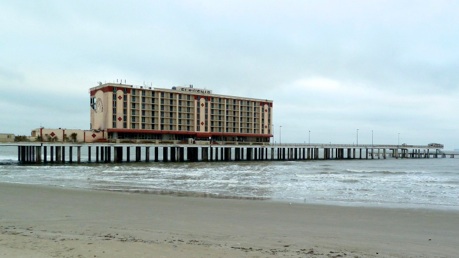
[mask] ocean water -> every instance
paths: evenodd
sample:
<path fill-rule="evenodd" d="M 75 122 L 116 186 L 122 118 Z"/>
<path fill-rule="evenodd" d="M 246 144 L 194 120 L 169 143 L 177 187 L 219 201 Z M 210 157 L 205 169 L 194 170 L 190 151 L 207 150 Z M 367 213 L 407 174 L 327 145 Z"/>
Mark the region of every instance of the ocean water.
<path fill-rule="evenodd" d="M 272 161 L 172 163 L 140 163 L 100 164 L 88 163 L 68 165 L 18 165 L 16 148 L 0 146 L 0 182 L 54 186 L 58 187 L 118 191 L 224 198 L 259 199 L 303 203 L 357 206 L 398 207 L 459 210 L 459 158 L 400 159 L 302 161 Z"/>

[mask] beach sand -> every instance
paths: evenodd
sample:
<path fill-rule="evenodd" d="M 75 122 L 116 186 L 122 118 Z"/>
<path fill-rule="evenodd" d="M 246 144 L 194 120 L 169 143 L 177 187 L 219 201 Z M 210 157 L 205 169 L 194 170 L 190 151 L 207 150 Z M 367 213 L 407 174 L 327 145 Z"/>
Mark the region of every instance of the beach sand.
<path fill-rule="evenodd" d="M 169 196 L 137 193 L 124 193 L 68 189 L 28 185 L 0 184 L 0 257 L 459 257 L 459 212 L 450 211 L 329 206 L 263 201 Z"/>

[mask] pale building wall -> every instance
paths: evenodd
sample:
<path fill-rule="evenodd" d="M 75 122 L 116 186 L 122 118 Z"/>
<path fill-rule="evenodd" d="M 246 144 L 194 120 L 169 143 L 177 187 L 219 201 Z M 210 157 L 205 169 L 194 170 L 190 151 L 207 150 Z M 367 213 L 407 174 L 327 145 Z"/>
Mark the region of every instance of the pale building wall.
<path fill-rule="evenodd" d="M 0 142 L 14 142 L 15 135 L 13 134 L 0 133 Z"/>
<path fill-rule="evenodd" d="M 61 129 L 39 128 L 32 131 L 30 139 L 32 141 L 36 141 L 39 136 L 41 137 L 43 142 L 73 142 L 72 135 L 74 132 L 76 135 L 76 142 L 80 143 L 84 142 L 89 143 L 104 139 L 105 136 L 103 131 L 84 130 L 78 129 Z"/>
<path fill-rule="evenodd" d="M 123 101 L 124 94 L 122 90 L 117 90 L 116 93 L 116 128 L 124 128 L 123 125 L 124 121 L 123 114 Z M 108 127 L 112 127 L 111 125 Z"/>
<path fill-rule="evenodd" d="M 84 138 L 85 138 L 84 142 L 88 143 L 95 142 L 100 140 L 104 140 L 106 136 L 105 135 L 103 131 L 98 131 L 85 130 L 84 133 Z"/>
<path fill-rule="evenodd" d="M 262 108 L 262 112 L 264 120 L 263 127 L 263 129 L 261 129 L 263 133 L 264 134 L 268 134 L 269 130 L 269 125 L 268 123 L 269 119 L 269 115 L 268 108 L 269 108 L 268 104 L 264 104 Z"/>

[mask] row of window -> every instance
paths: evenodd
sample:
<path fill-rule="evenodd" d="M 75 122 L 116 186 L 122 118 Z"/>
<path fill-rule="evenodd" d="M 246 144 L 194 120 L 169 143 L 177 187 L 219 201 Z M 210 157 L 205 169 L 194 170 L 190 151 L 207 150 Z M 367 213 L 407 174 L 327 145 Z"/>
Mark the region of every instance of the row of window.
<path fill-rule="evenodd" d="M 261 121 L 262 125 L 266 120 L 262 117 L 260 121 L 257 116 L 252 117 L 248 116 L 247 117 L 233 116 L 221 116 L 212 115 L 211 118 L 212 121 L 218 121 L 237 122 L 237 121 L 250 123 L 252 122 L 256 124 Z M 131 121 L 136 121 L 137 118 L 141 118 L 143 122 L 146 119 L 155 119 L 156 115 L 152 113 L 148 113 L 144 111 L 138 114 L 135 110 L 131 110 Z M 189 113 L 186 114 L 178 113 L 177 116 L 175 112 L 170 112 L 168 113 L 164 112 L 160 112 L 160 117 L 163 118 L 176 118 L 176 117 L 180 119 L 184 118 L 191 119 L 193 116 Z M 114 108 L 112 117 L 114 121 L 118 119 L 115 108 Z M 126 121 L 127 119 L 126 109 L 123 109 L 123 120 Z M 200 117 L 197 115 L 196 117 L 198 121 Z M 268 118 L 268 123 L 272 122 Z"/>
<path fill-rule="evenodd" d="M 175 99 L 175 97 L 174 93 L 157 92 L 153 91 L 141 90 L 132 89 L 131 94 L 133 97 L 138 96 L 149 96 L 153 97 L 157 96 L 163 98 L 167 97 L 170 99 Z M 249 106 L 254 106 L 259 105 L 259 103 L 255 101 L 247 100 L 241 100 L 213 97 L 209 97 L 213 103 L 223 103 L 225 99 L 227 100 L 227 103 L 231 103 L 236 104 L 239 100 L 239 104 Z M 184 94 L 180 93 L 182 94 L 178 94 L 178 99 L 185 99 L 185 95 L 187 100 L 191 100 L 195 97 L 193 96 L 188 94 Z M 151 94 L 146 94 L 146 92 L 151 92 Z M 116 92 L 116 90 L 113 91 Z"/>
<path fill-rule="evenodd" d="M 154 104 L 155 97 L 166 98 L 171 100 L 176 99 L 175 94 L 177 93 L 170 93 L 141 90 L 132 89 L 131 92 L 132 101 L 135 102 L 137 96 L 142 96 L 142 102 L 145 102 L 145 97 L 147 96 L 151 98 Z M 249 107 L 256 107 L 260 105 L 260 102 L 249 100 L 232 99 L 213 97 L 209 97 L 212 104 L 217 103 L 221 105 L 225 99 L 227 105 L 232 103 L 234 105 L 238 104 L 242 106 Z M 186 94 L 178 94 L 178 99 L 180 100 L 185 99 L 189 101 L 194 99 L 194 96 Z M 127 100 L 127 92 L 126 88 L 123 88 L 124 94 L 122 99 Z M 117 89 L 118 88 L 114 87 L 112 92 L 116 93 Z M 113 99 L 116 99 L 116 94 L 113 94 Z M 146 94 L 146 92 L 151 92 L 151 94 Z"/>
<path fill-rule="evenodd" d="M 211 113 L 213 114 L 218 111 L 219 114 L 226 111 L 226 113 L 233 111 L 234 116 L 238 112 L 244 111 L 243 107 L 240 109 L 236 106 L 229 106 L 227 105 L 225 110 L 222 109 L 222 107 L 215 108 L 211 108 Z M 136 109 L 140 108 L 143 110 L 155 110 L 156 104 L 149 104 L 141 103 L 143 104 L 135 103 L 131 103 L 131 109 Z M 245 109 L 248 117 L 253 114 L 255 115 L 266 110 L 262 109 L 260 112 L 260 108 L 254 107 L 252 111 L 250 107 Z M 178 108 L 178 112 L 184 112 L 185 108 L 182 104 L 176 107 L 172 102 L 169 107 L 169 111 L 174 111 Z M 186 108 L 187 112 L 192 112 L 194 107 L 191 102 L 187 102 Z M 160 109 L 164 111 L 167 106 L 162 100 L 161 103 Z M 117 104 L 117 100 L 113 100 L 113 108 L 116 108 Z M 123 108 L 127 108 L 128 104 L 125 100 L 123 103 Z M 197 107 L 198 112 L 200 112 L 200 106 Z M 268 113 L 270 113 L 272 109 L 267 109 Z M 205 111 L 208 112 L 207 105 L 206 106 Z"/>

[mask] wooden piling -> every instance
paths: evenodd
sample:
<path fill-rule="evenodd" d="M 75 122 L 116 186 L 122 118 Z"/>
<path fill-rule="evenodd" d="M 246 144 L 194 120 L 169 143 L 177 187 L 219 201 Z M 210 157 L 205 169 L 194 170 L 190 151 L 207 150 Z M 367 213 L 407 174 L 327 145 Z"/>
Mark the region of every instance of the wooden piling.
<path fill-rule="evenodd" d="M 78 146 L 77 149 L 77 163 L 81 163 L 81 146 Z"/>
<path fill-rule="evenodd" d="M 148 162 L 150 161 L 150 147 L 147 146 L 145 149 L 145 161 Z"/>
<path fill-rule="evenodd" d="M 71 146 L 69 146 L 69 163 L 73 163 L 73 147 Z"/>
<path fill-rule="evenodd" d="M 135 159 L 136 162 L 140 162 L 141 160 L 141 147 L 137 146 L 136 145 L 135 152 L 136 150 Z"/>

